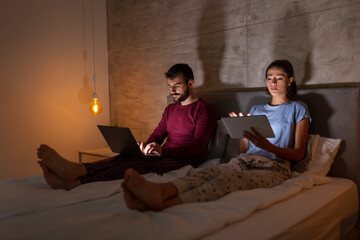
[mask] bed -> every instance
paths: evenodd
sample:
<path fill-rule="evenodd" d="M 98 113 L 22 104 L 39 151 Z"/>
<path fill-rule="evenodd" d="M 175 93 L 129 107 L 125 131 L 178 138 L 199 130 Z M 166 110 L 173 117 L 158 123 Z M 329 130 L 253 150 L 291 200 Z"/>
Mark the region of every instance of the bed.
<path fill-rule="evenodd" d="M 307 103 L 313 120 L 311 124 L 307 158 L 303 165 L 294 165 L 294 176 L 282 184 L 270 189 L 258 189 L 234 192 L 214 202 L 186 204 L 177 206 L 158 212 L 140 212 L 129 210 L 125 207 L 119 180 L 107 182 L 97 182 L 83 185 L 70 191 L 49 189 L 42 176 L 34 176 L 21 179 L 11 179 L 0 181 L 0 239 L 188 239 L 358 239 L 358 224 L 360 173 L 360 155 L 358 149 L 360 145 L 359 116 L 360 87 L 315 88 L 299 90 L 297 99 Z M 226 116 L 229 111 L 237 111 L 248 112 L 253 104 L 266 102 L 269 97 L 262 90 L 210 93 L 199 93 L 201 98 L 213 104 L 219 117 Z M 237 139 L 230 139 L 219 126 L 209 147 L 209 159 L 201 167 L 225 161 L 237 154 Z M 147 179 L 158 182 L 168 181 L 194 171 L 199 171 L 189 166 L 167 173 L 161 176 L 151 173 L 144 175 Z M 322 166 L 314 164 L 319 151 L 331 161 Z M 339 143 L 331 149 L 324 147 L 326 143 Z"/>

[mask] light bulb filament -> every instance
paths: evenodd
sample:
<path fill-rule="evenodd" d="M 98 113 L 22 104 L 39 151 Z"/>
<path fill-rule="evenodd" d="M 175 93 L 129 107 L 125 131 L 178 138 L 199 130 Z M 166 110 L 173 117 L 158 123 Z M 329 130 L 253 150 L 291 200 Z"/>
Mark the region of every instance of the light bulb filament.
<path fill-rule="evenodd" d="M 97 115 L 101 113 L 102 111 L 102 105 L 96 100 L 98 100 L 97 98 L 93 98 L 93 100 L 90 104 L 89 109 L 91 114 L 92 113 L 93 115 Z"/>

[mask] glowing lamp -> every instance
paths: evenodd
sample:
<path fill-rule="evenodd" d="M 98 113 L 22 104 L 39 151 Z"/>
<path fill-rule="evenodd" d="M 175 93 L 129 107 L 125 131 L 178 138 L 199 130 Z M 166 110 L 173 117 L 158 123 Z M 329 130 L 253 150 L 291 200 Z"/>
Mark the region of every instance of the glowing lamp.
<path fill-rule="evenodd" d="M 100 114 L 102 111 L 102 105 L 98 102 L 98 98 L 94 97 L 92 102 L 90 103 L 89 108 L 91 114 L 95 115 L 95 116 Z"/>
<path fill-rule="evenodd" d="M 95 46 L 94 21 L 94 4 L 92 0 L 92 25 L 93 49 L 93 71 L 94 69 L 93 77 L 94 87 L 93 100 L 90 104 L 89 107 L 90 113 L 96 116 L 100 114 L 102 111 L 102 106 L 98 101 L 97 95 L 96 92 L 96 80 L 95 61 Z"/>

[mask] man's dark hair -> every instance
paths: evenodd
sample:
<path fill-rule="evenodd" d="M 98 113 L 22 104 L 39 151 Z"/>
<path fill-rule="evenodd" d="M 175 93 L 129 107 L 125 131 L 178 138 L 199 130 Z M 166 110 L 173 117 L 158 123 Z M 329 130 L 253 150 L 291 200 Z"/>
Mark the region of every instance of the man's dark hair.
<path fill-rule="evenodd" d="M 166 78 L 174 79 L 176 77 L 181 74 L 182 74 L 183 77 L 185 81 L 185 83 L 188 83 L 192 78 L 194 81 L 194 77 L 193 72 L 190 66 L 186 64 L 182 63 L 180 63 L 173 65 L 165 74 Z"/>
<path fill-rule="evenodd" d="M 270 63 L 266 69 L 265 75 L 265 79 L 267 78 L 267 74 L 269 69 L 273 68 L 277 68 L 281 69 L 286 73 L 288 78 L 291 79 L 289 78 L 293 77 L 293 80 L 291 84 L 287 89 L 287 97 L 290 99 L 295 95 L 297 91 L 297 87 L 296 85 L 294 69 L 290 61 L 286 60 L 276 60 L 271 63 Z"/>

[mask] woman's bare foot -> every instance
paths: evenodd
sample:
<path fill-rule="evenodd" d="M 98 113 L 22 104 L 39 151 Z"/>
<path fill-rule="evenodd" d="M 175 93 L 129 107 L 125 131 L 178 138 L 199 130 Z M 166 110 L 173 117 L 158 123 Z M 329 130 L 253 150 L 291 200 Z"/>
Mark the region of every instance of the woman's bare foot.
<path fill-rule="evenodd" d="M 50 187 L 54 189 L 62 189 L 69 190 L 79 185 L 81 184 L 76 181 L 72 182 L 73 183 L 68 183 L 63 181 L 58 177 L 50 170 L 40 161 L 38 161 L 39 164 L 42 169 L 44 178 Z"/>
<path fill-rule="evenodd" d="M 162 192 L 161 184 L 155 183 L 150 182 L 144 179 L 144 177 L 134 170 L 130 168 L 126 170 L 124 178 L 125 180 L 125 185 L 128 191 L 136 197 L 142 202 L 150 209 L 153 210 L 158 211 L 163 209 L 163 205 L 164 199 Z M 127 198 L 128 196 L 123 195 Z M 125 190 L 124 193 L 125 195 Z"/>
<path fill-rule="evenodd" d="M 137 210 L 142 211 L 148 210 L 148 208 L 145 203 L 144 203 L 131 193 L 126 186 L 124 180 L 121 185 L 121 186 L 123 190 L 124 195 L 124 199 L 128 208 Z"/>
<path fill-rule="evenodd" d="M 41 159 L 43 164 L 52 172 L 59 177 L 62 181 L 70 183 L 74 182 L 78 177 L 82 176 L 87 174 L 85 167 L 81 164 L 69 161 L 60 156 L 55 150 L 46 145 L 42 144 L 37 150 L 37 156 Z"/>

